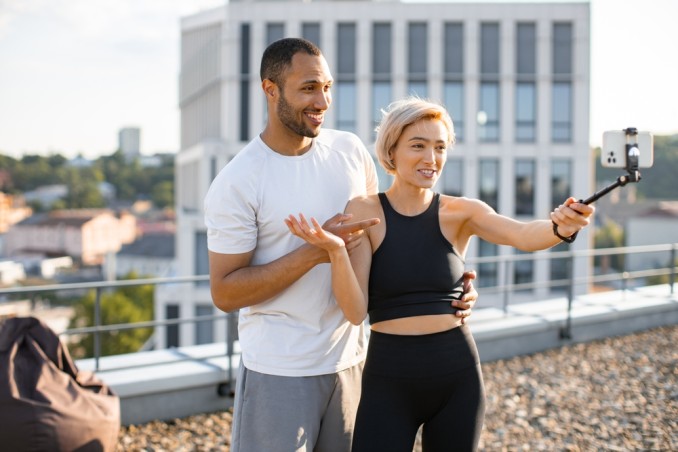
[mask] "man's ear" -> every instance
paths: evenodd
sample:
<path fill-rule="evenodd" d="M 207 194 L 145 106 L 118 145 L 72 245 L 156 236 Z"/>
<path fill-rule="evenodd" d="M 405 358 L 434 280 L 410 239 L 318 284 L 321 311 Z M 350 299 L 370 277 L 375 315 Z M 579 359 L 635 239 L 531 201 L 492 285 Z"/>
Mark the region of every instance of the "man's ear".
<path fill-rule="evenodd" d="M 277 86 L 274 82 L 269 79 L 265 79 L 262 83 L 262 88 L 267 98 L 274 98 L 276 95 Z"/>

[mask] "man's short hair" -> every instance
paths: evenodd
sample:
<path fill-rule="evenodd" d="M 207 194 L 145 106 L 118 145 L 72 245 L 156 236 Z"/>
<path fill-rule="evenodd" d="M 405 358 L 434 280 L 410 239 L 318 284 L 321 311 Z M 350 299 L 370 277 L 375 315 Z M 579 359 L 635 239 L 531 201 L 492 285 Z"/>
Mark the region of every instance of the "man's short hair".
<path fill-rule="evenodd" d="M 262 57 L 260 69 L 260 76 L 262 81 L 268 79 L 281 86 L 284 84 L 283 75 L 286 69 L 291 66 L 293 56 L 299 52 L 303 52 L 309 55 L 322 56 L 320 49 L 310 41 L 300 38 L 284 38 L 271 43 L 265 50 Z"/>

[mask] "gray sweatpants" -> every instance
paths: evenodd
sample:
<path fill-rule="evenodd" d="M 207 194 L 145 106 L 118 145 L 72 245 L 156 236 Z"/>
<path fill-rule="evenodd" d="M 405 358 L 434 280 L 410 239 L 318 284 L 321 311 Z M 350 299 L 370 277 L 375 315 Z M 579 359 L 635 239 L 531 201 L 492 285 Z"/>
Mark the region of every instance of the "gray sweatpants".
<path fill-rule="evenodd" d="M 236 389 L 232 430 L 231 452 L 350 452 L 356 411 L 360 398 L 362 363 L 339 373 L 308 377 L 286 377 L 263 374 L 249 370 L 241 363 Z"/>

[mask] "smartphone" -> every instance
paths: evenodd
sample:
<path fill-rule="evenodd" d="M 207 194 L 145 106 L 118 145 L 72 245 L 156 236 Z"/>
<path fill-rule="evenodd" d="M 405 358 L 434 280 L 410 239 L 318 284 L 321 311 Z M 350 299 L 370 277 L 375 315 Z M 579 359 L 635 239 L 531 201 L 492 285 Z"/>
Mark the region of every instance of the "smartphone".
<path fill-rule="evenodd" d="M 649 132 L 639 132 L 634 136 L 627 136 L 625 130 L 616 130 L 614 131 L 605 131 L 603 134 L 603 141 L 601 155 L 601 163 L 603 167 L 616 168 L 626 168 L 626 149 L 627 137 L 630 143 L 635 139 L 639 152 L 639 159 L 638 168 L 648 168 L 653 166 L 653 135 Z"/>

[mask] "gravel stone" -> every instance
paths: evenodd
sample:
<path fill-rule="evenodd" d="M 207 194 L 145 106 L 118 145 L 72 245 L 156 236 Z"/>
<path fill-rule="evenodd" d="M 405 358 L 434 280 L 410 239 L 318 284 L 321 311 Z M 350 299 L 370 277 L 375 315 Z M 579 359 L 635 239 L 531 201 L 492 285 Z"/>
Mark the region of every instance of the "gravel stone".
<path fill-rule="evenodd" d="M 556 451 L 577 452 L 597 450 L 612 451 L 678 451 L 678 324 L 629 335 L 580 344 L 570 345 L 540 353 L 482 364 L 487 394 L 487 409 L 484 428 L 479 447 L 480 451 L 516 452 L 523 451 Z M 120 430 L 118 451 L 229 451 L 232 411 L 228 411 L 202 414 L 169 421 L 155 421 L 141 425 L 129 425 Z M 419 438 L 413 452 L 421 452 Z"/>

